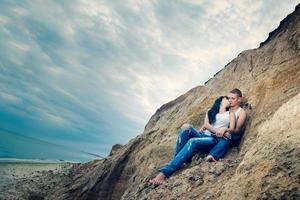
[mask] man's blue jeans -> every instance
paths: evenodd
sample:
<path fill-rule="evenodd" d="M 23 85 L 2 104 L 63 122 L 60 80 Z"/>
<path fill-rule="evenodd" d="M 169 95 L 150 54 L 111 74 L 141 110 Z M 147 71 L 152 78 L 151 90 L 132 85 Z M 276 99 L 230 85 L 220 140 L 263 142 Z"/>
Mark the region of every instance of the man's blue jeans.
<path fill-rule="evenodd" d="M 190 129 L 183 130 L 185 129 L 180 129 L 179 131 L 178 138 L 176 144 L 176 148 L 174 156 L 170 163 L 164 167 L 159 170 L 161 172 L 169 178 L 173 173 L 181 168 L 184 163 L 191 159 L 195 152 L 198 151 L 208 151 L 218 143 L 218 141 L 215 137 L 206 135 L 202 133 L 200 133 L 192 127 L 188 128 Z"/>
<path fill-rule="evenodd" d="M 215 160 L 218 160 L 224 156 L 227 152 L 230 146 L 232 139 L 219 138 L 216 140 L 218 140 L 217 144 L 210 150 L 209 154 L 213 156 Z"/>

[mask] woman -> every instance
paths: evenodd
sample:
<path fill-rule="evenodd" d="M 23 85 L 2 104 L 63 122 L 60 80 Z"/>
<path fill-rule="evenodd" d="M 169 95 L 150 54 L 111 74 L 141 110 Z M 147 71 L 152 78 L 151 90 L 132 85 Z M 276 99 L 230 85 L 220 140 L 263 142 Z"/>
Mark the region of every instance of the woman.
<path fill-rule="evenodd" d="M 215 100 L 214 104 L 206 114 L 206 115 L 203 127 L 198 131 L 189 124 L 184 124 L 180 129 L 178 138 L 176 144 L 176 148 L 174 156 L 170 163 L 164 167 L 159 170 L 161 172 L 153 179 L 149 181 L 156 185 L 162 184 L 165 179 L 170 177 L 173 173 L 181 168 L 183 164 L 187 162 L 191 159 L 195 152 L 200 150 L 204 151 L 208 151 L 217 144 L 219 139 L 225 139 L 230 136 L 229 132 L 233 130 L 235 125 L 235 117 L 234 113 L 228 111 L 229 105 L 229 101 L 227 96 L 221 96 Z M 223 155 L 219 155 L 216 150 L 216 153 L 212 152 L 207 156 L 206 161 L 216 161 Z"/>

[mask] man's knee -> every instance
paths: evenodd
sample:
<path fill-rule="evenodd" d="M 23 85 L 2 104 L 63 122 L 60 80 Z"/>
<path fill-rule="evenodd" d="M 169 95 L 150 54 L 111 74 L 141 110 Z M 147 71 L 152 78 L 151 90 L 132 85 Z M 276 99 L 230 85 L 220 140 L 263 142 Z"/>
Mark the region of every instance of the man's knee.
<path fill-rule="evenodd" d="M 190 124 L 186 123 L 182 125 L 181 128 L 183 130 L 187 130 L 192 126 Z"/>
<path fill-rule="evenodd" d="M 226 147 L 230 145 L 231 141 L 228 139 L 221 138 L 218 143 L 219 147 L 220 146 Z"/>

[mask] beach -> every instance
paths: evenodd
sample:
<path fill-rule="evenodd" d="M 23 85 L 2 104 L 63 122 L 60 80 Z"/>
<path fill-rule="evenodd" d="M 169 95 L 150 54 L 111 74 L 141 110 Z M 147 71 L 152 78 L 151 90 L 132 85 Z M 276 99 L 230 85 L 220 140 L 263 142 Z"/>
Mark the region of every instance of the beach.
<path fill-rule="evenodd" d="M 44 195 L 45 197 L 57 183 L 69 174 L 69 170 L 75 163 L 63 162 L 55 162 L 51 163 L 43 162 L 0 162 L 0 199 L 44 199 Z"/>

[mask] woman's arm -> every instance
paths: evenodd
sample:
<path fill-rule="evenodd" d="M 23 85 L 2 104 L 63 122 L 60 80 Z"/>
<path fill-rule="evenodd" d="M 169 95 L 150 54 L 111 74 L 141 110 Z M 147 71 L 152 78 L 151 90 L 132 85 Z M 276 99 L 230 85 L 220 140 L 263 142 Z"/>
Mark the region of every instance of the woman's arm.
<path fill-rule="evenodd" d="M 212 126 L 209 122 L 208 115 L 208 114 L 207 112 L 205 118 L 204 123 L 204 127 L 211 132 L 214 133 L 218 130 Z"/>
<path fill-rule="evenodd" d="M 234 112 L 230 112 L 230 125 L 228 129 L 226 131 L 232 132 L 233 130 L 234 132 L 235 126 L 235 116 Z"/>
<path fill-rule="evenodd" d="M 230 134 L 232 130 L 233 132 L 235 128 L 235 116 L 234 112 L 230 112 L 230 117 L 229 115 L 230 119 L 229 124 L 229 128 L 227 128 L 223 134 L 224 135 L 220 135 L 220 137 L 225 137 L 223 138 L 228 139 L 230 138 Z"/>

